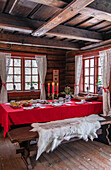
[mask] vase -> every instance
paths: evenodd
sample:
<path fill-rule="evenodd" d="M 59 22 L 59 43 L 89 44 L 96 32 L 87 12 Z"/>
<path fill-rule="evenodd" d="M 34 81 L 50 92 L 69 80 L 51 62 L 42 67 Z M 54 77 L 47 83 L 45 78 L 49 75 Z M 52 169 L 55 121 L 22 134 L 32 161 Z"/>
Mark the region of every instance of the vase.
<path fill-rule="evenodd" d="M 65 97 L 65 101 L 68 102 L 70 102 L 71 98 L 71 95 L 66 95 Z"/>
<path fill-rule="evenodd" d="M 31 91 L 34 91 L 35 89 L 32 85 L 30 88 Z"/>

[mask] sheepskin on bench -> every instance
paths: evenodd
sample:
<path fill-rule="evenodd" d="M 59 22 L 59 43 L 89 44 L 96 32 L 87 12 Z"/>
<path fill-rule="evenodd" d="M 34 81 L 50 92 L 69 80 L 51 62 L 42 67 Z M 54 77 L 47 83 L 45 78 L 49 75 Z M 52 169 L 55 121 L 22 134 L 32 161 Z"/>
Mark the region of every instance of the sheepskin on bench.
<path fill-rule="evenodd" d="M 92 140 L 95 138 L 97 138 L 97 136 L 96 132 L 101 126 L 99 121 L 104 120 L 106 120 L 105 119 L 97 115 L 90 115 L 90 116 L 78 118 L 74 118 L 62 120 L 54 121 L 46 123 L 33 123 L 32 125 L 33 129 L 31 131 L 35 132 L 36 131 L 37 131 L 39 135 L 39 139 L 37 144 L 38 146 L 36 160 L 40 157 L 41 154 L 45 151 L 47 152 L 52 151 L 64 140 L 69 140 L 72 138 L 77 137 L 86 141 L 88 141 L 88 137 L 89 138 Z"/>

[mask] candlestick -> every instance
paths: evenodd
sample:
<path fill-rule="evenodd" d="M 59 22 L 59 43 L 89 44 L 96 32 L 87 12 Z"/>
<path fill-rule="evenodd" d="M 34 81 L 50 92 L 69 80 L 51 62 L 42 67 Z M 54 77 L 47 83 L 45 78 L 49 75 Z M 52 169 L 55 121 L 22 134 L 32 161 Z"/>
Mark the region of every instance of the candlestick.
<path fill-rule="evenodd" d="M 54 99 L 54 87 L 55 83 L 53 81 L 52 83 L 52 99 Z"/>
<path fill-rule="evenodd" d="M 57 83 L 57 96 L 58 98 L 59 88 L 59 83 Z"/>
<path fill-rule="evenodd" d="M 50 95 L 50 83 L 48 83 L 48 98 Z"/>

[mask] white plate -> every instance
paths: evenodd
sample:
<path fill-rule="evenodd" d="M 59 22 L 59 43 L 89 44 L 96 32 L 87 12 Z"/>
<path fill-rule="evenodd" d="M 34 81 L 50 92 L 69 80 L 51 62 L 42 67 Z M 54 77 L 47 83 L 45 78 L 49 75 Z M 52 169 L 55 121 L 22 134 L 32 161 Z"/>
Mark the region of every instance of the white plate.
<path fill-rule="evenodd" d="M 39 106 L 39 108 L 43 108 L 41 109 L 47 108 L 43 106 Z"/>
<path fill-rule="evenodd" d="M 84 104 L 84 102 L 74 102 L 77 104 Z"/>
<path fill-rule="evenodd" d="M 65 105 L 70 106 L 71 104 L 66 103 Z"/>
<path fill-rule="evenodd" d="M 5 105 L 10 105 L 10 103 L 5 103 Z"/>
<path fill-rule="evenodd" d="M 58 107 L 64 105 L 61 103 L 56 103 L 52 104 L 53 106 Z"/>
<path fill-rule="evenodd" d="M 33 106 L 29 107 L 23 107 L 23 109 L 28 110 L 30 110 L 34 108 Z"/>

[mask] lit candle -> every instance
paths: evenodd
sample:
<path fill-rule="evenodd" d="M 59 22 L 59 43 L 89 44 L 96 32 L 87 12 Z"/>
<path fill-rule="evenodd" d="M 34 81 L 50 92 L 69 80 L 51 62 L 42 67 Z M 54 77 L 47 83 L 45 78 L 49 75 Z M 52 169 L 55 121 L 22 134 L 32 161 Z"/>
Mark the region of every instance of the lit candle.
<path fill-rule="evenodd" d="M 58 97 L 59 89 L 59 83 L 57 83 L 57 95 Z"/>
<path fill-rule="evenodd" d="M 50 94 L 50 83 L 48 83 L 48 97 Z"/>
<path fill-rule="evenodd" d="M 54 94 L 54 87 L 55 83 L 53 81 L 52 83 L 52 94 Z"/>

